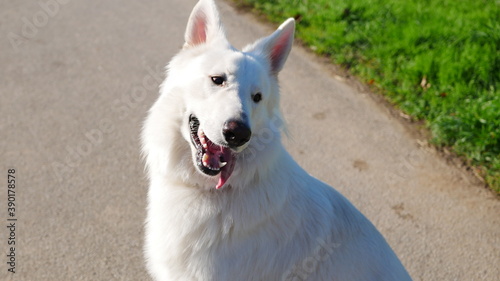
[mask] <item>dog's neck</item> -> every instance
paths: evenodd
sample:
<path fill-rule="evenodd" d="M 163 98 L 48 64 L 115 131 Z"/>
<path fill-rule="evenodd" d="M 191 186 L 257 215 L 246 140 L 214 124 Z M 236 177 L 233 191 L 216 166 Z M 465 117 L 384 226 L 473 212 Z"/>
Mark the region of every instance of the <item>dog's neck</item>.
<path fill-rule="evenodd" d="M 186 216 L 197 217 L 191 222 L 195 224 L 186 228 L 186 232 L 191 233 L 200 228 L 202 229 L 208 225 L 215 226 L 220 235 L 239 234 L 247 233 L 258 226 L 271 217 L 280 216 L 289 197 L 290 187 L 296 187 L 298 181 L 295 177 L 300 177 L 300 168 L 296 175 L 290 173 L 291 166 L 296 164 L 283 147 L 274 148 L 273 154 L 265 154 L 275 159 L 255 159 L 253 166 L 259 167 L 251 172 L 237 171 L 232 175 L 233 179 L 229 181 L 229 185 L 217 190 L 205 180 L 203 175 L 196 175 L 187 181 L 172 182 L 170 178 L 164 177 L 162 182 L 157 182 L 157 188 L 170 188 L 167 204 L 171 206 L 171 211 L 176 214 L 175 206 L 189 206 L 189 208 L 181 211 Z M 266 168 L 254 164 L 272 160 Z M 177 204 L 182 201 L 189 202 L 196 202 L 196 204 Z M 250 167 L 243 162 L 241 169 Z M 278 159 L 288 159 L 278 163 Z M 206 186 L 199 186 L 200 182 Z M 296 172 L 298 168 L 293 168 Z"/>

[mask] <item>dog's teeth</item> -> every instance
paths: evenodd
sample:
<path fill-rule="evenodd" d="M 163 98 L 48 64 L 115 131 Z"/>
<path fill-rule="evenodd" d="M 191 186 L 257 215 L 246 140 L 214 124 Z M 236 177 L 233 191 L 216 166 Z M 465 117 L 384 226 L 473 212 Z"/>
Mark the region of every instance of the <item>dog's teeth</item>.
<path fill-rule="evenodd" d="M 228 162 L 219 162 L 219 166 L 220 168 L 224 167 L 227 163 Z"/>
<path fill-rule="evenodd" d="M 207 142 L 206 137 L 203 131 L 200 131 L 199 136 L 200 143 L 201 143 L 203 148 L 206 149 L 208 148 L 208 146 Z"/>
<path fill-rule="evenodd" d="M 204 166 L 207 167 L 208 165 L 209 156 L 205 153 L 204 155 L 203 153 L 202 161 Z"/>

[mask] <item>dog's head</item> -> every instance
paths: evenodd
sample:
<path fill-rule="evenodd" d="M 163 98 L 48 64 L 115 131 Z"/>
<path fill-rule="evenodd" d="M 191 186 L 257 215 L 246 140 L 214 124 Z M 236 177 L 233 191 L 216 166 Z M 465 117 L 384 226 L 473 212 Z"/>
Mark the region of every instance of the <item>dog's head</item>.
<path fill-rule="evenodd" d="M 279 111 L 279 92 L 277 77 L 285 62 L 292 46 L 295 25 L 293 19 L 288 19 L 271 35 L 261 39 L 239 51 L 228 43 L 213 0 L 200 0 L 194 8 L 188 21 L 183 49 L 169 64 L 168 78 L 164 84 L 164 92 L 177 92 L 182 103 L 182 119 L 181 132 L 184 139 L 190 146 L 194 165 L 201 174 L 217 181 L 216 188 L 224 186 L 236 167 L 241 168 L 250 161 L 257 161 L 254 156 L 261 153 L 267 153 L 265 147 L 269 147 L 272 141 L 279 142 L 279 128 L 282 123 Z"/>

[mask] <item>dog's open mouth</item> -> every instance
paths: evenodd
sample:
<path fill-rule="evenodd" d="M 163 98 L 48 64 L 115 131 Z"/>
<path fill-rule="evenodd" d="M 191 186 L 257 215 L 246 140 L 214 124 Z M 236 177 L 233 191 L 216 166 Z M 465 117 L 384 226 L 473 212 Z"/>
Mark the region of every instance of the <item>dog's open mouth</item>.
<path fill-rule="evenodd" d="M 200 128 L 200 122 L 194 115 L 190 115 L 189 120 L 190 133 L 192 142 L 196 149 L 196 164 L 200 171 L 207 175 L 212 176 L 220 175 L 219 180 L 216 186 L 216 189 L 220 189 L 226 182 L 234 170 L 235 155 L 229 147 L 216 144 L 211 141 Z"/>

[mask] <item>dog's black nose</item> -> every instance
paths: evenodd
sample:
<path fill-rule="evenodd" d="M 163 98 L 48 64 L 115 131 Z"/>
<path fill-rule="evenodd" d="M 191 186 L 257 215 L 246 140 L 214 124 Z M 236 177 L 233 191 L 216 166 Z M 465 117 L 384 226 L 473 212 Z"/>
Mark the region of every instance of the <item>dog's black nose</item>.
<path fill-rule="evenodd" d="M 230 147 L 237 147 L 241 146 L 250 140 L 251 135 L 251 131 L 249 127 L 244 123 L 240 121 L 227 121 L 224 125 L 223 130 L 223 134 L 226 141 Z"/>

